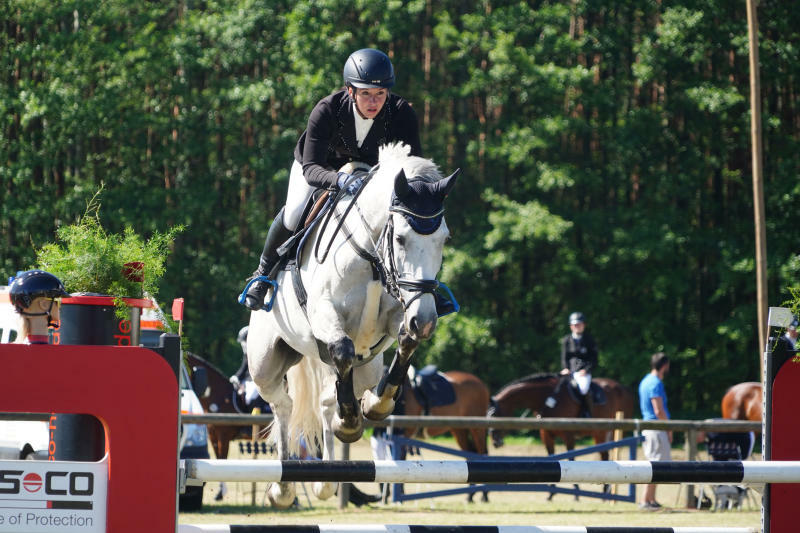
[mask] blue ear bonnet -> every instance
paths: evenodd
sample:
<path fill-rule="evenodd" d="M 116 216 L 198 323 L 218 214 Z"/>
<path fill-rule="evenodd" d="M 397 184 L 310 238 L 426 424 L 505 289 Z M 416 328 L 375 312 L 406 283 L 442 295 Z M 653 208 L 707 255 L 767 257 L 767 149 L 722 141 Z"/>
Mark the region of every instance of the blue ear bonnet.
<path fill-rule="evenodd" d="M 391 211 L 403 214 L 406 220 L 415 232 L 424 235 L 431 234 L 437 230 L 441 224 L 444 212 L 443 198 L 432 190 L 430 183 L 418 178 L 408 180 L 408 190 L 401 200 L 394 191 L 392 194 Z"/>

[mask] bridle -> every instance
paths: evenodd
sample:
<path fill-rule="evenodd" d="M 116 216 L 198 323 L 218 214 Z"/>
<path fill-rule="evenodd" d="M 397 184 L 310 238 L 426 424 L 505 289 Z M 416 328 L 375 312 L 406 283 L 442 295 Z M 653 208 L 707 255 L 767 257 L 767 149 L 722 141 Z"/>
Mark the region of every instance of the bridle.
<path fill-rule="evenodd" d="M 389 209 L 389 215 L 376 242 L 371 236 L 376 232 L 369 225 L 357 200 L 361 193 L 367 186 L 378 169 L 376 164 L 363 179 L 363 185 L 356 193 L 342 214 L 335 207 L 340 195 L 333 199 L 334 206 L 329 212 L 327 218 L 334 214 L 339 222 L 322 257 L 318 253 L 316 258 L 319 263 L 324 262 L 337 232 L 341 230 L 346 240 L 359 256 L 369 262 L 372 268 L 373 280 L 380 280 L 385 292 L 400 302 L 405 311 L 416 300 L 426 294 L 433 295 L 440 286 L 440 282 L 435 279 L 419 279 L 402 277 L 398 270 L 392 244 L 394 237 L 394 214 L 404 215 L 414 231 L 420 234 L 431 234 L 441 225 L 444 212 L 443 205 L 436 213 L 428 215 L 415 212 L 400 202 L 393 201 Z M 346 217 L 354 206 L 370 240 L 372 252 L 357 243 L 346 223 Z M 413 293 L 411 299 L 405 300 L 402 291 Z M 409 179 L 409 184 L 418 181 L 427 181 L 420 177 Z M 327 224 L 327 219 L 319 232 L 322 235 Z M 318 252 L 319 240 L 318 239 L 316 252 Z"/>

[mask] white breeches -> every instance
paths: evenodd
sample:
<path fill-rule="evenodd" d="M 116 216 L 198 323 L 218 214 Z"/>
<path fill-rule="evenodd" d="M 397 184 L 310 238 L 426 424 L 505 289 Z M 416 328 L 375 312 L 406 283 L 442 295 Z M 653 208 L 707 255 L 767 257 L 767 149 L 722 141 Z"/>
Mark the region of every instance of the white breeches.
<path fill-rule="evenodd" d="M 374 460 L 393 460 L 390 442 L 384 435 L 377 437 L 374 436 L 370 437 L 370 442 L 372 449 Z"/>
<path fill-rule="evenodd" d="M 576 383 L 582 395 L 586 395 L 590 388 L 592 378 L 591 374 L 587 373 L 580 373 L 576 372 L 572 374 L 572 376 Z"/>
<path fill-rule="evenodd" d="M 287 229 L 296 230 L 301 222 L 303 211 L 307 203 L 315 188 L 307 183 L 302 170 L 302 165 L 295 160 L 292 165 L 290 172 L 289 182 L 285 209 L 283 219 L 284 225 Z"/>
<path fill-rule="evenodd" d="M 254 382 L 250 379 L 245 381 L 245 400 L 248 405 L 258 398 L 259 394 L 258 390 Z"/>

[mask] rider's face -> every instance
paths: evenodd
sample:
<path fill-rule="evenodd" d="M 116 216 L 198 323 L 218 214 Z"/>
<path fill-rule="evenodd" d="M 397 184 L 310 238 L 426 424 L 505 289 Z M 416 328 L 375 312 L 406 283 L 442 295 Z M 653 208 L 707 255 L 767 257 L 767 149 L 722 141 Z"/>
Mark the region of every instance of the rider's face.
<path fill-rule="evenodd" d="M 585 323 L 583 322 L 578 322 L 574 324 L 570 324 L 571 331 L 575 334 L 577 335 L 581 335 L 584 331 L 585 327 Z"/>
<path fill-rule="evenodd" d="M 388 89 L 382 88 L 368 88 L 360 89 L 350 88 L 351 93 L 355 91 L 354 97 L 358 111 L 364 118 L 373 119 L 378 115 L 386 101 L 388 94 Z"/>

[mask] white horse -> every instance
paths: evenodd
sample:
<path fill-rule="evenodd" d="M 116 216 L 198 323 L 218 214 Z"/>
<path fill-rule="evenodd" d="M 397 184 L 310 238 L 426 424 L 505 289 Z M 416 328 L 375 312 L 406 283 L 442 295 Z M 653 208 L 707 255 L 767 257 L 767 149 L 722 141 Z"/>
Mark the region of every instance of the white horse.
<path fill-rule="evenodd" d="M 417 344 L 433 335 L 438 319 L 434 295 L 439 284 L 435 279 L 442 262 L 442 250 L 449 233 L 443 217 L 445 197 L 454 185 L 459 171 L 444 179 L 435 164 L 427 159 L 408 155 L 410 150 L 403 144 L 393 144 L 380 149 L 379 164 L 370 171 L 360 192 L 337 203 L 327 223 L 318 223 L 309 235 L 308 242 L 299 255 L 298 270 L 279 272 L 271 311 L 252 311 L 247 346 L 249 369 L 262 397 L 270 403 L 275 417 L 270 433 L 282 461 L 297 454 L 301 435 L 312 449 L 322 448 L 323 460 L 333 459 L 334 435 L 344 442 L 355 442 L 363 433 L 363 416 L 378 421 L 393 412 L 395 400 Z M 296 495 L 293 483 L 275 483 L 270 489 L 270 501 L 279 509 L 291 505 Z M 383 351 L 397 339 L 399 344 L 392 363 L 382 379 Z M 314 483 L 314 494 L 322 500 L 336 493 L 337 483 Z M 304 287 L 307 299 L 297 295 L 296 285 Z"/>

